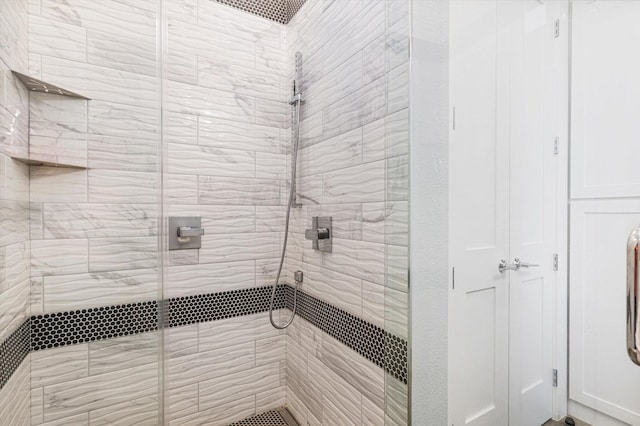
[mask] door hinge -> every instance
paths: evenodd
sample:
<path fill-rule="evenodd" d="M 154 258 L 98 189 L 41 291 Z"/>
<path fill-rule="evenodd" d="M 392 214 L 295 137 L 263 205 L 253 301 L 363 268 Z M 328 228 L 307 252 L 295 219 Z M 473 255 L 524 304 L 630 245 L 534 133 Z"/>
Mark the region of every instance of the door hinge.
<path fill-rule="evenodd" d="M 554 31 L 554 38 L 558 38 L 560 35 L 560 20 L 558 19 L 555 20 Z"/>
<path fill-rule="evenodd" d="M 452 267 L 452 290 L 455 290 L 455 267 Z"/>
<path fill-rule="evenodd" d="M 452 109 L 452 130 L 456 130 L 456 109 L 454 106 Z"/>
<path fill-rule="evenodd" d="M 552 371 L 553 377 L 553 387 L 557 387 L 558 385 L 558 373 L 557 369 L 553 369 Z"/>
<path fill-rule="evenodd" d="M 554 254 L 553 255 L 553 271 L 558 271 L 559 265 L 559 261 L 558 254 L 556 253 Z"/>
<path fill-rule="evenodd" d="M 554 155 L 558 155 L 559 153 L 559 137 L 555 137 L 554 142 Z"/>

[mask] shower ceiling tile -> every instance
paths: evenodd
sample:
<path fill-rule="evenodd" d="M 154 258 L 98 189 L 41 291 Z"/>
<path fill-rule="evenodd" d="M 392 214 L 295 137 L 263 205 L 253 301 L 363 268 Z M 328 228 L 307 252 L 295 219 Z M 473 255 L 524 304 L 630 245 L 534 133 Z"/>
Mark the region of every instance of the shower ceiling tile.
<path fill-rule="evenodd" d="M 241 10 L 269 19 L 286 25 L 305 2 L 307 0 L 214 0 L 219 3 L 228 5 Z"/>

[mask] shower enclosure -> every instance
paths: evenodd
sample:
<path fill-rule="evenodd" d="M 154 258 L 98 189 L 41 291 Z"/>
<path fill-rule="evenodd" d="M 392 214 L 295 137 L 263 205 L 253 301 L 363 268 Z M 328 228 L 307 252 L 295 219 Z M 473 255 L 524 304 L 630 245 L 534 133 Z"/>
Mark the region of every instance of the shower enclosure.
<path fill-rule="evenodd" d="M 409 421 L 408 385 L 409 43 L 409 0 L 301 0 L 273 1 L 181 0 L 104 1 L 74 0 L 3 0 L 0 4 L 0 425 L 225 425 L 266 413 L 249 425 L 284 421 L 276 410 L 283 408 L 300 424 L 406 425 Z M 331 218 L 331 252 L 315 250 L 305 235 L 316 217 Z"/>

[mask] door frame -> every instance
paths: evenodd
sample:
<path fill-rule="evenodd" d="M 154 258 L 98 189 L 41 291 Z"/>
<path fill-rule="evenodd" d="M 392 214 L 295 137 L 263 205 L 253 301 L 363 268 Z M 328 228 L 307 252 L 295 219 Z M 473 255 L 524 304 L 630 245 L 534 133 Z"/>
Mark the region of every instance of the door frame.
<path fill-rule="evenodd" d="M 553 12 L 559 22 L 558 48 L 555 53 L 558 66 L 557 107 L 556 113 L 558 118 L 557 141 L 549 141 L 549 149 L 557 148 L 556 218 L 558 266 L 556 278 L 556 287 L 553 292 L 552 345 L 552 368 L 557 370 L 557 386 L 552 389 L 552 418 L 557 421 L 568 415 L 569 353 L 568 343 L 569 335 L 568 307 L 569 303 L 569 190 L 570 154 L 571 68 L 571 0 L 558 4 L 550 2 L 558 10 Z M 450 255 L 447 269 L 451 272 L 453 265 Z M 452 277 L 448 276 L 448 290 L 452 284 Z M 451 325 L 447 323 L 448 337 Z M 451 366 L 447 366 L 447 378 Z"/>

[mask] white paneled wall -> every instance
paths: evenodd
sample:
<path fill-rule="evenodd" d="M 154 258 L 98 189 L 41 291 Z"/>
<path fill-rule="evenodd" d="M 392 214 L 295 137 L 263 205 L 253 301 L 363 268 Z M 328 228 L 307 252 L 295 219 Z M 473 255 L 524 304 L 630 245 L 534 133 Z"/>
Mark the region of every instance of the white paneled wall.
<path fill-rule="evenodd" d="M 8 0 L 0 2 L 0 342 L 2 342 L 22 324 L 29 314 L 29 258 L 30 254 L 29 233 L 29 167 L 10 159 L 11 155 L 26 157 L 28 152 L 28 92 L 11 73 L 12 69 L 21 72 L 27 72 L 27 0 Z M 31 357 L 27 356 L 0 391 L 0 423 L 15 425 L 28 425 L 30 421 L 29 373 Z"/>
<path fill-rule="evenodd" d="M 626 342 L 627 302 L 626 278 L 627 240 L 632 229 L 640 223 L 640 170 L 637 166 L 640 153 L 637 142 L 640 132 L 638 125 L 636 101 L 640 88 L 636 75 L 640 70 L 640 62 L 636 56 L 627 53 L 640 34 L 634 18 L 640 13 L 640 3 L 625 1 L 591 2 L 573 1 L 572 46 L 570 225 L 570 289 L 569 412 L 595 425 L 640 425 L 640 400 L 632 396 L 640 393 L 640 368 L 628 358 Z"/>
<path fill-rule="evenodd" d="M 293 58 L 297 50 L 303 55 L 303 103 L 298 173 L 297 200 L 304 206 L 293 212 L 292 231 L 287 260 L 287 278 L 297 270 L 305 272 L 302 290 L 402 337 L 407 338 L 408 266 L 407 238 L 408 232 L 408 2 L 399 0 L 335 1 L 308 0 L 287 26 L 287 67 L 289 80 L 293 75 Z M 384 373 L 382 369 L 299 318 L 287 333 L 287 404 L 301 424 L 385 424 L 403 424 L 407 421 L 406 386 Z M 333 216 L 333 253 L 316 253 L 304 238 L 304 230 L 311 227 L 312 216 Z"/>

